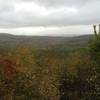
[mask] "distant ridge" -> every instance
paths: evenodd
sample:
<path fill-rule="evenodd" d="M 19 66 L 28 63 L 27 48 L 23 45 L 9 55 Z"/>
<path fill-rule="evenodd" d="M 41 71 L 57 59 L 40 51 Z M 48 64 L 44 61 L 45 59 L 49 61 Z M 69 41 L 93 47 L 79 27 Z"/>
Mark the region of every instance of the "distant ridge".
<path fill-rule="evenodd" d="M 84 47 L 87 43 L 89 40 L 89 39 L 93 37 L 93 35 L 85 35 L 70 37 L 64 37 L 56 36 L 58 37 L 53 36 L 55 37 L 51 36 L 28 36 L 20 35 L 22 36 L 16 35 L 12 35 L 8 33 L 0 33 L 0 48 L 6 47 L 7 48 L 15 48 L 21 46 L 25 46 L 30 47 L 35 49 L 52 48 L 52 47 L 55 48 L 55 47 L 60 48 L 68 48 L 77 47 L 75 48 L 80 47 Z"/>

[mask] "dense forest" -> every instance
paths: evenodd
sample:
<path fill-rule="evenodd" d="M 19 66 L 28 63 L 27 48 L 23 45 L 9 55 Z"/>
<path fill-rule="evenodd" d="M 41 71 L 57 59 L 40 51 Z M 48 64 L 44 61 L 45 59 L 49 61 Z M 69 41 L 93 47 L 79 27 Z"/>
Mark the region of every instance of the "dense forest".
<path fill-rule="evenodd" d="M 92 39 L 90 39 L 84 47 L 69 49 L 58 46 L 57 48 L 37 49 L 35 49 L 31 47 L 24 46 L 16 47 L 16 49 L 6 49 L 3 46 L 1 51 L 0 49 L 0 100 L 100 100 L 100 37 L 99 35 L 95 35 Z"/>

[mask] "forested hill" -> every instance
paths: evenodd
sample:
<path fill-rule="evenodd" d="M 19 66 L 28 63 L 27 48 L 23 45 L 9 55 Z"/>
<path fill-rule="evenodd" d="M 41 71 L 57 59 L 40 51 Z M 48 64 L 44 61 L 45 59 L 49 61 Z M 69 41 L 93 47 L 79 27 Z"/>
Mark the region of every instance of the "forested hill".
<path fill-rule="evenodd" d="M 90 35 L 86 35 L 71 37 L 60 37 L 44 36 L 22 36 L 7 34 L 1 33 L 0 36 L 0 48 L 5 48 L 3 47 L 10 48 L 14 48 L 20 46 L 18 47 L 23 46 L 31 47 L 37 49 L 44 49 L 53 47 L 53 48 L 57 47 L 58 49 L 58 47 L 63 48 L 71 48 L 76 47 L 74 48 L 79 47 L 84 47 L 88 41 L 88 40 L 94 36 Z"/>

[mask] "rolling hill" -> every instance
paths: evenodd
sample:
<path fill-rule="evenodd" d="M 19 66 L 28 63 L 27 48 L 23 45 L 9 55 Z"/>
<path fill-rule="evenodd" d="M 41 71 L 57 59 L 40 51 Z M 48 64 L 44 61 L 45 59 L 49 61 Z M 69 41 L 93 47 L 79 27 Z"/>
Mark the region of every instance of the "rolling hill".
<path fill-rule="evenodd" d="M 5 33 L 6 34 L 2 33 L 0 35 L 0 48 L 12 48 L 21 47 L 25 46 L 34 48 L 35 49 L 39 49 L 54 48 L 77 48 L 84 47 L 87 43 L 89 40 L 89 39 L 93 37 L 93 35 L 86 35 L 71 37 L 54 37 L 50 36 L 52 37 L 46 36 L 21 36 L 13 35 Z"/>

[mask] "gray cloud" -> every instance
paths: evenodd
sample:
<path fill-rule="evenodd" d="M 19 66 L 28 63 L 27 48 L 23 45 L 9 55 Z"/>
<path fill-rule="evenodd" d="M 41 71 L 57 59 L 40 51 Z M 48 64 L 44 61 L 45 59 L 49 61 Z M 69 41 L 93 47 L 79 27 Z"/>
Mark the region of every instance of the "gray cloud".
<path fill-rule="evenodd" d="M 56 7 L 63 6 L 61 7 L 66 6 L 75 6 L 77 7 L 80 6 L 78 7 L 83 6 L 86 4 L 91 2 L 92 1 L 96 1 L 94 0 L 22 0 L 20 1 L 27 2 L 35 2 L 41 5 L 41 6 L 52 7 Z M 98 0 L 98 1 L 99 1 L 100 0 Z"/>
<path fill-rule="evenodd" d="M 0 25 L 1 29 L 3 27 L 13 28 L 11 27 L 28 27 L 39 26 L 37 27 L 43 26 L 47 27 L 52 26 L 62 26 L 79 25 L 83 25 L 96 24 L 100 23 L 100 0 L 0 0 Z"/>

